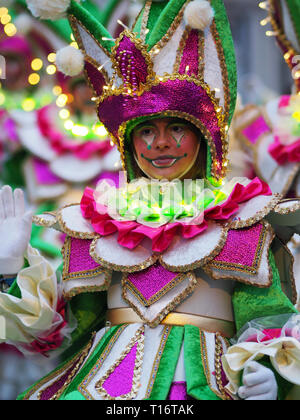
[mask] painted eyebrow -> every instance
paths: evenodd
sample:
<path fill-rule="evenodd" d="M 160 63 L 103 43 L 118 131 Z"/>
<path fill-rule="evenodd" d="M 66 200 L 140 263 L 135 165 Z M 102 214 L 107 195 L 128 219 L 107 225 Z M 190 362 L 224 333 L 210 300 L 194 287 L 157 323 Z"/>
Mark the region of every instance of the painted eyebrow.
<path fill-rule="evenodd" d="M 142 124 L 134 128 L 134 132 L 135 131 L 137 132 L 147 128 L 155 128 L 155 125 L 151 123 L 146 123 Z"/>
<path fill-rule="evenodd" d="M 167 127 L 174 126 L 178 126 L 183 127 L 181 126 L 188 127 L 189 127 L 189 124 L 184 122 L 180 122 L 174 121 L 172 122 L 170 122 L 167 126 Z"/>
<path fill-rule="evenodd" d="M 149 121 L 150 122 L 144 122 L 136 126 L 136 129 L 142 128 L 146 126 L 153 126 L 154 128 L 155 124 L 153 122 Z"/>

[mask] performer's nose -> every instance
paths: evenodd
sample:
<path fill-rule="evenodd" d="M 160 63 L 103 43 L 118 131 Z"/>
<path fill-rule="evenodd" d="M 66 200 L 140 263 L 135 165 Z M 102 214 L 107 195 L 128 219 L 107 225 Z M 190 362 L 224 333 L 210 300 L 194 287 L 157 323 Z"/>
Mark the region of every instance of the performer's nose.
<path fill-rule="evenodd" d="M 156 150 L 160 150 L 161 151 L 166 150 L 170 148 L 170 143 L 168 139 L 167 138 L 165 133 L 161 133 L 157 138 L 154 146 Z"/>

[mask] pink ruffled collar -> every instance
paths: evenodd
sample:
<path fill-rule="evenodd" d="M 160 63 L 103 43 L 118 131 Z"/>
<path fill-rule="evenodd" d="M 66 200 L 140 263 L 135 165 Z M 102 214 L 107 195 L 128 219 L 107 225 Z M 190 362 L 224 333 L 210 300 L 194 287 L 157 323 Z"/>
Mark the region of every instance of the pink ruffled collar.
<path fill-rule="evenodd" d="M 283 165 L 287 163 L 287 162 L 294 163 L 300 163 L 300 139 L 294 143 L 289 145 L 283 145 L 280 141 L 278 137 L 275 137 L 275 142 L 270 145 L 268 150 L 270 154 L 273 158 L 279 165 Z"/>
<path fill-rule="evenodd" d="M 84 218 L 89 220 L 95 232 L 102 236 L 107 236 L 118 233 L 118 243 L 122 246 L 131 250 L 135 248 L 146 238 L 150 239 L 152 243 L 152 251 L 161 253 L 165 251 L 170 245 L 177 234 L 186 239 L 194 238 L 204 232 L 208 227 L 209 221 L 228 221 L 232 216 L 237 215 L 241 204 L 261 195 L 268 196 L 273 195 L 269 186 L 258 178 L 254 178 L 246 187 L 240 184 L 236 184 L 228 199 L 222 204 L 204 211 L 204 216 L 201 224 L 195 225 L 186 224 L 178 222 L 168 223 L 157 228 L 146 226 L 134 221 L 119 221 L 112 219 L 108 213 L 100 214 L 97 210 L 97 204 L 94 198 L 94 190 L 90 188 L 85 189 L 80 205 L 81 211 Z"/>
<path fill-rule="evenodd" d="M 97 154 L 102 156 L 109 152 L 113 148 L 110 144 L 110 140 L 95 142 L 97 141 L 88 141 L 80 143 L 76 142 L 70 138 L 67 138 L 64 133 L 58 131 L 53 121 L 51 121 L 51 106 L 47 106 L 42 108 L 37 111 L 37 119 L 39 128 L 44 137 L 48 138 L 50 142 L 51 146 L 57 154 L 61 155 L 65 153 L 70 152 L 78 158 L 82 160 L 86 160 Z"/>

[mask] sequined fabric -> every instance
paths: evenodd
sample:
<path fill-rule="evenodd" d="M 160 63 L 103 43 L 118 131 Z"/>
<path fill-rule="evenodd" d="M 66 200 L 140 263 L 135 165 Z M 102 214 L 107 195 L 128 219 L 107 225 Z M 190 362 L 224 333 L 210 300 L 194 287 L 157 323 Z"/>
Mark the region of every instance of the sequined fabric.
<path fill-rule="evenodd" d="M 126 96 L 127 101 L 125 103 L 123 95 L 111 96 L 103 100 L 99 105 L 98 110 L 99 118 L 114 137 L 118 138 L 119 127 L 125 122 L 143 116 L 166 113 L 177 115 L 182 117 L 186 116 L 200 122 L 202 126 L 206 128 L 213 141 L 216 152 L 217 159 L 221 164 L 223 155 L 222 142 L 222 136 L 214 104 L 205 89 L 191 81 L 175 79 L 162 82 L 148 90 L 139 96 Z M 113 114 L 115 118 L 111 118 Z"/>
<path fill-rule="evenodd" d="M 116 52 L 116 55 L 119 66 L 119 70 L 122 75 L 123 80 L 127 80 L 129 74 L 128 71 L 130 69 L 130 79 L 129 81 L 133 87 L 137 87 L 140 82 L 145 83 L 147 79 L 148 74 L 148 70 L 146 62 L 141 52 L 134 43 L 128 36 L 124 36 L 120 42 Z"/>
<path fill-rule="evenodd" d="M 103 93 L 103 87 L 106 83 L 104 78 L 103 76 L 96 67 L 89 62 L 85 60 L 85 70 L 90 82 L 91 83 L 96 94 L 99 96 Z"/>
<path fill-rule="evenodd" d="M 70 246 L 69 261 L 69 273 L 73 273 L 78 272 L 85 270 L 91 270 L 96 268 L 100 266 L 90 257 L 89 251 L 91 243 L 91 240 L 86 240 L 71 238 Z"/>
<path fill-rule="evenodd" d="M 199 46 L 198 44 L 199 40 L 199 34 L 197 30 L 192 30 L 189 35 L 184 48 L 179 69 L 179 74 L 185 74 L 198 76 L 199 70 L 199 54 L 198 50 Z"/>
<path fill-rule="evenodd" d="M 137 351 L 137 343 L 132 348 L 128 354 L 123 360 L 115 369 L 105 381 L 102 386 L 108 394 L 112 397 L 116 397 L 130 393 L 132 388 L 134 371 L 135 364 Z"/>
<path fill-rule="evenodd" d="M 258 224 L 249 228 L 237 230 L 229 230 L 226 243 L 220 254 L 213 260 L 216 262 L 223 262 L 231 264 L 237 264 L 243 266 L 253 267 L 256 261 L 257 251 L 260 241 L 261 235 L 263 228 L 263 224 Z"/>
<path fill-rule="evenodd" d="M 147 301 L 149 300 L 168 285 L 172 282 L 172 280 L 179 274 L 166 270 L 161 264 L 157 263 L 148 269 L 143 271 L 130 274 L 128 276 L 129 286 L 133 285 L 139 294 Z"/>

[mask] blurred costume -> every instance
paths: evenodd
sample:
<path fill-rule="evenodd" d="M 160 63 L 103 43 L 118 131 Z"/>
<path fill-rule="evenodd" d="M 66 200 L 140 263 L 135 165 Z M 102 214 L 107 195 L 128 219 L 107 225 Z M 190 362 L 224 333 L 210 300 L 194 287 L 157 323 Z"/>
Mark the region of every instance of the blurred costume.
<path fill-rule="evenodd" d="M 157 400 L 193 398 L 203 400 L 237 399 L 240 377 L 247 362 L 256 359 L 275 372 L 279 398 L 284 400 L 294 385 L 299 385 L 298 335 L 298 314 L 294 306 L 295 294 L 291 255 L 285 244 L 292 232 L 299 228 L 300 202 L 280 202 L 280 196 L 272 194 L 267 184 L 259 178 L 226 180 L 228 132 L 235 106 L 236 92 L 236 73 L 234 52 L 230 29 L 223 1 L 187 0 L 147 1 L 132 30 L 125 29 L 115 41 L 104 27 L 76 1 L 62 1 L 54 6 L 47 2 L 29 0 L 28 5 L 35 16 L 57 18 L 67 12 L 76 39 L 83 53 L 85 73 L 95 92 L 98 115 L 118 147 L 127 178 L 118 188 L 103 180 L 95 190 L 87 188 L 79 204 L 69 205 L 56 212 L 33 217 L 36 224 L 56 229 L 67 235 L 63 249 L 64 263 L 61 282 L 58 287 L 55 273 L 37 251 L 29 247 L 25 256 L 29 266 L 20 271 L 8 294 L 0 294 L 0 315 L 7 321 L 4 333 L 7 341 L 13 342 L 24 352 L 48 355 L 57 349 L 65 349 L 61 366 L 21 395 L 20 399 L 46 400 L 141 399 Z M 174 116 L 189 122 L 198 130 L 202 148 L 206 150 L 204 174 L 199 182 L 198 160 L 193 164 L 197 174 L 182 193 L 183 180 L 152 182 L 141 174 L 132 147 L 132 132 L 141 122 Z M 77 319 L 76 329 L 69 324 L 70 314 Z M 22 300 L 31 286 L 32 299 Z M 149 203 L 149 190 L 156 201 Z M 34 300 L 41 304 L 32 310 Z M 28 322 L 26 313 L 34 314 Z"/>
<path fill-rule="evenodd" d="M 25 9 L 26 2 L 19 0 L 14 3 L 14 9 L 3 17 L 14 16 L 16 34 L 8 36 L 2 24 L 3 39 L 0 45 L 0 53 L 6 56 L 15 56 L 20 59 L 21 77 L 11 75 L 4 82 L 3 96 L 2 127 L 3 168 L 1 179 L 3 183 L 16 187 L 24 187 L 30 204 L 36 208 L 36 212 L 51 211 L 70 202 L 79 201 L 85 185 L 96 185 L 99 179 L 110 177 L 117 182 L 120 163 L 118 151 L 111 143 L 104 126 L 96 122 L 97 117 L 91 100 L 92 92 L 85 82 L 82 76 L 68 77 L 59 72 L 54 64 L 56 50 L 68 45 L 71 41 L 71 29 L 66 19 L 55 22 L 42 23 L 31 17 Z M 32 236 L 32 245 L 53 258 L 60 257 L 61 235 L 50 235 L 40 228 L 34 228 Z M 92 12 L 95 17 L 107 24 L 112 15 L 117 16 L 120 1 L 113 0 L 102 11 L 92 1 L 85 2 L 85 7 Z M 20 83 L 20 78 L 23 82 L 23 90 L 16 90 Z M 11 72 L 9 65 L 6 72 Z M 26 71 L 24 75 L 24 59 Z M 35 44 L 39 45 L 38 51 Z"/>
<path fill-rule="evenodd" d="M 289 95 L 284 95 L 269 102 L 263 107 L 252 105 L 247 105 L 237 113 L 233 127 L 233 133 L 240 152 L 237 157 L 247 156 L 243 167 L 237 162 L 233 163 L 239 165 L 239 174 L 256 175 L 267 182 L 274 193 L 280 193 L 286 199 L 300 198 L 300 180 L 299 176 L 300 164 L 300 131 L 299 127 L 300 117 L 300 79 L 299 64 L 300 44 L 300 33 L 299 29 L 300 13 L 298 1 L 270 0 L 265 3 L 269 15 L 266 20 L 270 22 L 277 43 L 290 70 L 294 83 L 293 92 Z M 296 259 L 296 266 L 299 265 L 299 238 L 297 234 L 289 245 Z M 299 270 L 295 269 L 297 289 L 299 289 Z"/>
<path fill-rule="evenodd" d="M 264 107 L 249 105 L 244 107 L 236 116 L 234 128 L 235 134 L 241 143 L 241 147 L 251 154 L 255 173 L 268 183 L 273 192 L 290 197 L 298 197 L 300 193 L 298 177 L 300 166 L 299 146 L 300 142 L 299 119 L 300 102 L 298 94 L 300 90 L 300 75 L 297 57 L 300 53 L 300 35 L 298 26 L 300 18 L 298 1 L 270 0 L 265 3 L 268 10 L 268 16 L 267 20 L 271 23 L 275 38 L 294 79 L 294 92 L 290 95 L 285 95 L 270 102 Z"/>

